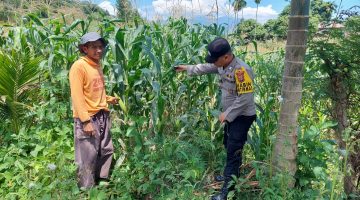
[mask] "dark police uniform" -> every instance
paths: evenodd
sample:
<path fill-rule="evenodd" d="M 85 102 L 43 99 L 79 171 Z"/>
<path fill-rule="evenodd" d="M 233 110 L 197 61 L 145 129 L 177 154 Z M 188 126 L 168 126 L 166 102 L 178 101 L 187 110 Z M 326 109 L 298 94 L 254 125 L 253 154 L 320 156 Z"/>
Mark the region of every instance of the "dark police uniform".
<path fill-rule="evenodd" d="M 232 175 L 239 176 L 239 168 L 241 164 L 242 157 L 241 156 L 243 147 L 247 139 L 247 133 L 251 125 L 256 118 L 256 115 L 254 99 L 254 83 L 253 85 L 254 75 L 250 66 L 234 56 L 234 58 L 230 64 L 226 68 L 218 67 L 211 63 L 194 65 L 187 65 L 187 71 L 189 75 L 199 75 L 213 73 L 220 75 L 220 80 L 219 85 L 222 92 L 222 102 L 221 100 L 222 110 L 225 114 L 224 143 L 227 153 L 226 165 L 224 171 L 225 182 L 223 188 L 223 189 L 227 195 L 227 187 Z"/>

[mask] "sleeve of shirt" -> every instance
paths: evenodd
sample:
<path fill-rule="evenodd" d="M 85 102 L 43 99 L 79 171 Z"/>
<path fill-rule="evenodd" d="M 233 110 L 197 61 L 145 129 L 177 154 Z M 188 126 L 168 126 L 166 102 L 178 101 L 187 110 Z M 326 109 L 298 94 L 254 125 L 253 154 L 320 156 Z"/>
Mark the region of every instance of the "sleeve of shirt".
<path fill-rule="evenodd" d="M 250 105 L 253 100 L 253 92 L 249 93 L 242 94 L 238 96 L 237 97 L 231 106 L 227 108 L 225 112 L 224 111 L 225 119 L 226 121 L 231 122 L 237 117 L 244 113 L 246 106 Z"/>
<path fill-rule="evenodd" d="M 71 97 L 73 106 L 73 108 L 78 114 L 81 121 L 84 122 L 90 120 L 90 118 L 86 105 L 83 88 L 84 76 L 84 72 L 76 65 L 71 68 L 69 75 L 71 93 Z"/>
<path fill-rule="evenodd" d="M 193 75 L 200 75 L 212 73 L 218 73 L 218 69 L 217 68 L 214 64 L 206 63 L 206 64 L 188 65 L 187 66 L 187 71 L 188 75 L 192 76 Z"/>

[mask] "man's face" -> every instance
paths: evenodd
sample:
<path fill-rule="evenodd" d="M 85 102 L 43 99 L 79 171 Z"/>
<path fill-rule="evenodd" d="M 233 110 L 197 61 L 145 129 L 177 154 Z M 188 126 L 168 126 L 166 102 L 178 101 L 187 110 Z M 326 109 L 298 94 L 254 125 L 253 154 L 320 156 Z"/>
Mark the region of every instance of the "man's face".
<path fill-rule="evenodd" d="M 98 63 L 101 60 L 104 49 L 104 46 L 100 39 L 96 41 L 92 42 L 88 42 L 83 48 L 83 50 L 87 56 L 88 57 L 94 61 Z"/>
<path fill-rule="evenodd" d="M 230 57 L 227 53 L 226 55 L 224 55 L 218 58 L 216 62 L 214 62 L 214 66 L 215 65 L 218 67 L 225 67 L 230 63 L 229 61 Z"/>

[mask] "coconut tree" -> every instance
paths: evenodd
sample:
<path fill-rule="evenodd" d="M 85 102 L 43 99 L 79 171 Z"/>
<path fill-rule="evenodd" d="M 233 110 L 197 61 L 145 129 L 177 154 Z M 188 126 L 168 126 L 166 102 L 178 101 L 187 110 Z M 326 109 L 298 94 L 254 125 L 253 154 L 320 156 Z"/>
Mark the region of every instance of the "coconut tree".
<path fill-rule="evenodd" d="M 297 137 L 298 127 L 297 122 L 299 110 L 301 104 L 303 73 L 304 60 L 307 44 L 306 46 L 309 18 L 309 8 L 310 0 L 291 0 L 291 10 L 289 18 L 289 25 L 287 37 L 285 61 L 285 68 L 283 73 L 282 88 L 281 94 L 282 96 L 282 102 L 280 108 L 280 114 L 278 127 L 278 131 L 274 147 L 273 158 L 274 165 L 283 172 L 290 176 L 287 182 L 289 187 L 293 187 L 295 182 L 294 176 L 297 169 L 296 161 L 297 151 Z"/>
<path fill-rule="evenodd" d="M 235 14 L 235 22 L 237 18 L 237 14 L 241 9 L 242 13 L 242 20 L 244 19 L 243 14 L 243 10 L 246 6 L 247 4 L 245 0 L 235 0 L 233 3 L 234 10 Z"/>
<path fill-rule="evenodd" d="M 256 13 L 256 21 L 257 23 L 258 13 L 258 7 L 261 1 L 262 0 L 255 0 L 256 6 L 257 4 Z M 255 24 L 255 39 L 257 35 L 257 24 Z"/>

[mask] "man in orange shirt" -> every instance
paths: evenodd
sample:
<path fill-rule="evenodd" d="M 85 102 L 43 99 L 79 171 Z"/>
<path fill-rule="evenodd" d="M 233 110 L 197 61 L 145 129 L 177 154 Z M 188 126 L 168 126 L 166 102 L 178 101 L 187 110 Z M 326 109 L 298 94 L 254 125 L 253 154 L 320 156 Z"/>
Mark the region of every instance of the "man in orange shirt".
<path fill-rule="evenodd" d="M 71 94 L 74 123 L 75 159 L 77 167 L 77 179 L 79 188 L 89 188 L 93 186 L 98 182 L 104 180 L 108 180 L 110 167 L 112 162 L 113 146 L 110 131 L 111 125 L 108 104 L 118 104 L 118 99 L 114 97 L 106 95 L 105 89 L 103 72 L 100 63 L 106 42 L 97 32 L 91 32 L 82 36 L 79 46 L 79 50 L 84 55 L 72 65 L 69 75 Z"/>

